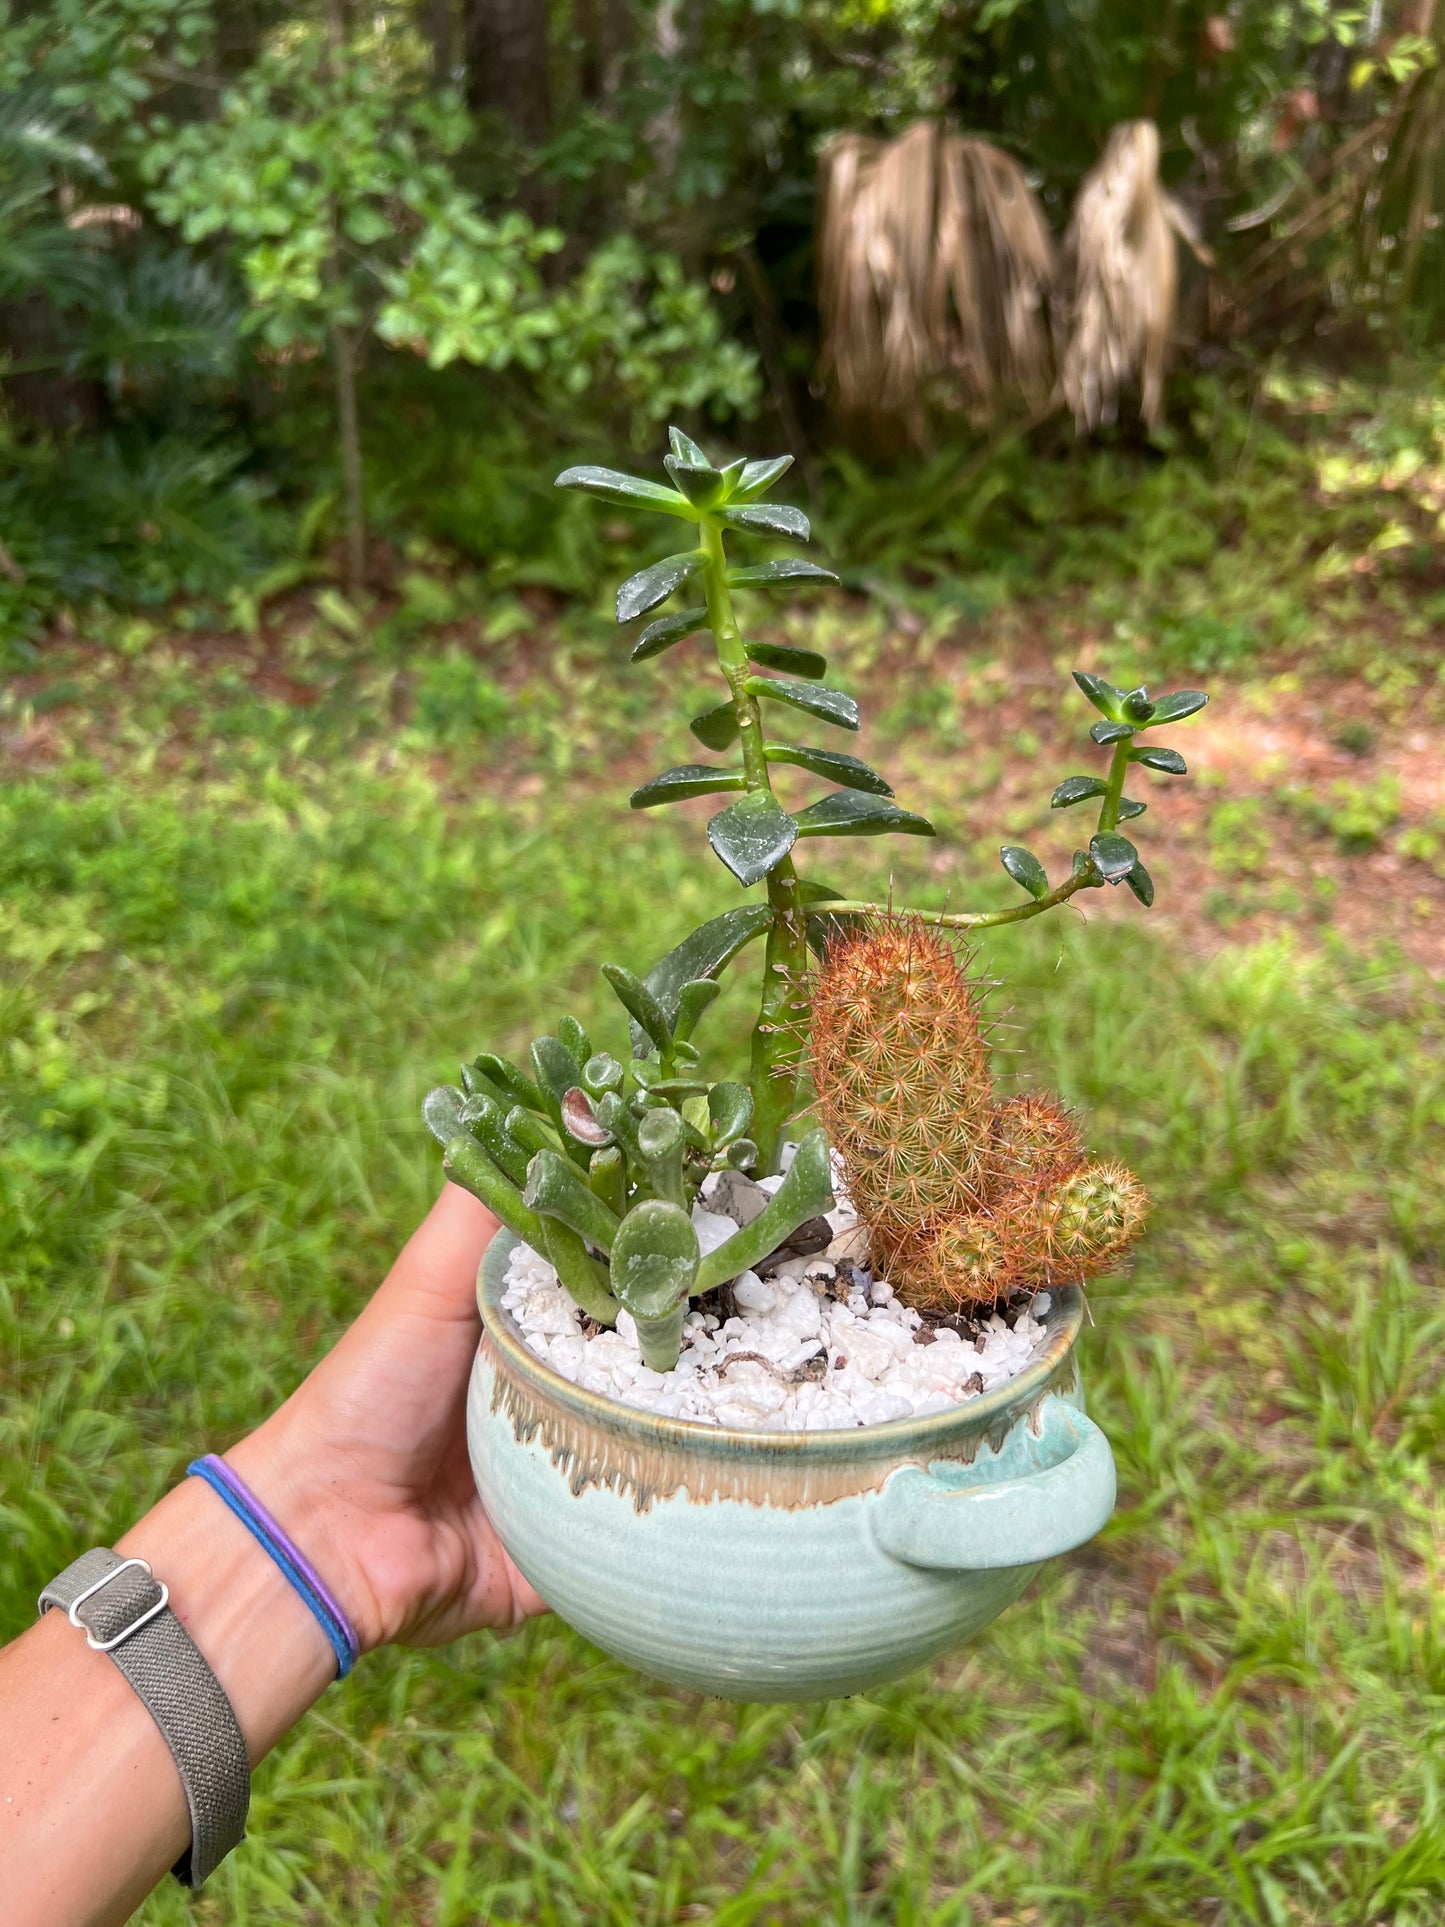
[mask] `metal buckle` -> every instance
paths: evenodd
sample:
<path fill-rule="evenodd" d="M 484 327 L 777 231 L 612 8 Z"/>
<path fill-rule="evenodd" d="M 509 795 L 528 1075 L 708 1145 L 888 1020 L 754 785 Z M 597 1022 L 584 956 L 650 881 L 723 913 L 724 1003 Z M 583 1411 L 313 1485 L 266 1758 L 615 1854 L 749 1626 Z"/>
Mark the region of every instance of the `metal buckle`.
<path fill-rule="evenodd" d="M 78 1616 L 79 1608 L 88 1600 L 100 1592 L 129 1568 L 140 1568 L 154 1582 L 154 1575 L 148 1562 L 139 1558 L 127 1558 L 81 1592 L 69 1606 L 67 1616 L 72 1626 L 85 1632 L 88 1648 L 100 1652 L 108 1652 L 127 1640 L 144 1625 L 159 1614 L 168 1604 L 168 1588 L 164 1582 L 156 1582 L 160 1587 L 161 1598 L 108 1641 L 100 1641 Z"/>

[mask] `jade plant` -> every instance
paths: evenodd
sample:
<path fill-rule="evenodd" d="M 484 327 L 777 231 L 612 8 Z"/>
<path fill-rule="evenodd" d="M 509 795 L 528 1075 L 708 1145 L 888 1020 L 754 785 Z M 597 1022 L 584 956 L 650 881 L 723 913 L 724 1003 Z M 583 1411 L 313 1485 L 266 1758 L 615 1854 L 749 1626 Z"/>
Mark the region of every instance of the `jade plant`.
<path fill-rule="evenodd" d="M 1154 698 L 1078 670 L 1074 680 L 1101 716 L 1090 737 L 1111 754 L 1103 773 L 1067 776 L 1052 793 L 1052 808 L 1097 804 L 1096 826 L 1056 884 L 1030 850 L 1005 844 L 1000 861 L 1024 896 L 1003 909 L 940 913 L 858 900 L 799 870 L 798 846 L 809 839 L 936 832 L 926 818 L 897 804 L 887 780 L 849 752 L 792 740 L 789 719 L 853 733 L 861 721 L 855 698 L 830 682 L 822 654 L 753 637 L 740 622 L 734 594 L 837 582 L 831 571 L 796 555 L 730 564 L 732 537 L 808 542 L 810 525 L 801 510 L 766 500 L 792 458 L 712 464 L 696 442 L 672 429 L 664 483 L 593 465 L 566 469 L 557 484 L 628 508 L 653 510 L 685 526 L 688 544 L 625 580 L 615 595 L 619 623 L 640 623 L 630 660 L 645 664 L 699 636 L 712 643 L 722 699 L 690 720 L 692 737 L 726 762 L 683 762 L 642 785 L 630 798 L 637 810 L 708 795 L 728 798 L 707 823 L 707 842 L 739 886 L 764 893 L 706 921 L 640 977 L 617 963 L 602 967 L 631 1024 L 627 1055 L 598 1051 L 573 1017 L 531 1044 L 529 1074 L 496 1054 L 482 1054 L 425 1101 L 426 1122 L 445 1147 L 445 1169 L 550 1261 L 581 1310 L 603 1325 L 631 1316 L 648 1366 L 664 1371 L 676 1362 L 687 1303 L 761 1261 L 832 1202 L 829 1134 L 807 1130 L 763 1211 L 716 1250 L 702 1254 L 690 1210 L 707 1176 L 727 1168 L 769 1175 L 782 1161 L 784 1131 L 806 1098 L 815 999 L 828 1006 L 811 1064 L 820 1105 L 879 1256 L 917 1284 L 919 1302 L 980 1303 L 1070 1269 L 1083 1276 L 1117 1255 L 1143 1220 L 1143 1193 L 1121 1167 L 1087 1165 L 1072 1122 L 1042 1099 L 995 1104 L 972 991 L 953 983 L 943 935 L 1020 922 L 1088 890 L 1123 884 L 1148 908 L 1155 885 L 1121 826 L 1147 808 L 1124 792 L 1132 766 L 1184 775 L 1178 751 L 1139 743 L 1143 732 L 1193 715 L 1208 699 L 1192 689 Z M 949 1129 L 978 1178 L 937 1208 L 925 1195 L 937 1166 L 919 1155 L 890 1195 L 870 1204 L 878 1146 L 856 1127 L 894 1092 L 906 1110 L 959 1109 Z M 727 967 L 761 941 L 762 961 L 748 1085 L 706 1078 L 693 1037 Z M 909 1095 L 888 1055 L 867 1046 L 921 996 L 942 1000 L 959 1056 L 915 1054 Z M 801 809 L 785 809 L 773 789 L 778 767 L 801 770 L 836 787 Z M 871 942 L 885 960 L 882 1000 L 848 1001 L 847 959 L 858 977 Z M 900 1141 L 919 1150 L 915 1115 Z M 687 606 L 655 614 L 683 589 Z"/>

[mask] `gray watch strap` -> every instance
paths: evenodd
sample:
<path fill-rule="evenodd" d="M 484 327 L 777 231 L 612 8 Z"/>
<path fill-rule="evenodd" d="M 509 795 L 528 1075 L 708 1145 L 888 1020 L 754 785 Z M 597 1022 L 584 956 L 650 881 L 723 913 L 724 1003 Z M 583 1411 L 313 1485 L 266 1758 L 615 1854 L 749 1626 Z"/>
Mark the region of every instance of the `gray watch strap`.
<path fill-rule="evenodd" d="M 246 1746 L 230 1702 L 196 1645 L 166 1602 L 167 1594 L 143 1561 L 128 1562 L 111 1550 L 96 1547 L 75 1560 L 40 1594 L 39 1611 L 59 1606 L 87 1633 L 88 1644 L 108 1653 L 153 1717 L 176 1763 L 191 1817 L 192 1845 L 173 1870 L 182 1883 L 195 1889 L 243 1837 L 250 1792 L 250 1772 Z"/>

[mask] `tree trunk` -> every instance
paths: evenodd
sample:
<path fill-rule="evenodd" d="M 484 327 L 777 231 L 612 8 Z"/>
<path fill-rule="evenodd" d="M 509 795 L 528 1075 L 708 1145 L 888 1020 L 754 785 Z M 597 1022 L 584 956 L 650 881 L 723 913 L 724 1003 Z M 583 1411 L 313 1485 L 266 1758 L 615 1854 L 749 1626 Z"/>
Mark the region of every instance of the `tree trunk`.
<path fill-rule="evenodd" d="M 476 113 L 495 112 L 505 119 L 524 143 L 534 145 L 547 139 L 551 125 L 548 18 L 547 0 L 463 0 L 463 48 L 468 106 Z"/>
<path fill-rule="evenodd" d="M 577 93 L 590 106 L 598 107 L 613 100 L 619 91 L 628 54 L 635 40 L 635 22 L 626 0 L 576 0 L 574 19 L 578 43 Z"/>
<path fill-rule="evenodd" d="M 345 535 L 345 585 L 348 598 L 356 603 L 364 592 L 366 536 L 361 447 L 357 402 L 355 341 L 350 327 L 337 322 L 330 330 L 336 398 L 342 476 Z"/>
<path fill-rule="evenodd" d="M 455 45 L 452 0 L 424 0 L 423 13 L 423 30 L 431 49 L 432 83 L 438 88 L 446 87 L 452 78 Z"/>

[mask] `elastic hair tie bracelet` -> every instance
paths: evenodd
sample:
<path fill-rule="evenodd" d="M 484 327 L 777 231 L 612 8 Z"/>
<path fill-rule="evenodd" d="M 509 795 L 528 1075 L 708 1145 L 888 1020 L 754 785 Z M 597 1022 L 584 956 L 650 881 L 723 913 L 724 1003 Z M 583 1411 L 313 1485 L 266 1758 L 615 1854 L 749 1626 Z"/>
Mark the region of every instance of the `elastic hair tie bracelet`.
<path fill-rule="evenodd" d="M 256 1496 L 220 1457 L 211 1453 L 189 1464 L 188 1475 L 198 1477 L 211 1487 L 272 1558 L 313 1615 L 336 1655 L 338 1679 L 349 1674 L 359 1654 L 359 1641 L 348 1617 L 318 1572 Z"/>

